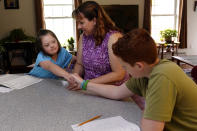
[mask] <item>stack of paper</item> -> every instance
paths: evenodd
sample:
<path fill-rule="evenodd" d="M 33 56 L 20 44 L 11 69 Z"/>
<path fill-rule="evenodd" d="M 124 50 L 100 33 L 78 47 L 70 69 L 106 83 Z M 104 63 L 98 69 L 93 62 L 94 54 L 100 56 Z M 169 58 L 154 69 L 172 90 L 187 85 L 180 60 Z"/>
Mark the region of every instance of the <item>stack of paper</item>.
<path fill-rule="evenodd" d="M 1 86 L 0 92 L 8 92 L 14 89 L 21 89 L 28 86 L 32 85 L 41 81 L 43 80 L 29 75 L 24 75 L 20 76 L 22 75 L 7 74 L 5 75 L 1 75 L 0 78 L 0 88 Z"/>
<path fill-rule="evenodd" d="M 95 120 L 87 123 L 81 126 L 78 126 L 78 124 L 72 125 L 73 130 L 76 131 L 140 131 L 140 128 L 135 124 L 127 121 L 120 116 L 115 116 L 117 117 L 113 117 L 99 120 Z"/>

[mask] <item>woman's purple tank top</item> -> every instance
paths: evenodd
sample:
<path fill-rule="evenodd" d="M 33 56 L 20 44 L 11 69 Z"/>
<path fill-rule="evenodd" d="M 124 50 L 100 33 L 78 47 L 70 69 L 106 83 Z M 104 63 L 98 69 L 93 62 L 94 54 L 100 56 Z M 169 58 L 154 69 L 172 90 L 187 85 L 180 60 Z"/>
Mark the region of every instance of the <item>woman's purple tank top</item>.
<path fill-rule="evenodd" d="M 108 50 L 108 41 L 111 35 L 117 31 L 111 31 L 107 33 L 101 45 L 97 46 L 95 46 L 95 41 L 93 35 L 88 36 L 84 35 L 83 34 L 82 44 L 83 42 L 82 54 L 82 58 L 84 70 L 85 72 L 84 77 L 85 81 L 87 79 L 93 79 L 108 73 L 113 71 L 112 70 L 110 64 Z"/>

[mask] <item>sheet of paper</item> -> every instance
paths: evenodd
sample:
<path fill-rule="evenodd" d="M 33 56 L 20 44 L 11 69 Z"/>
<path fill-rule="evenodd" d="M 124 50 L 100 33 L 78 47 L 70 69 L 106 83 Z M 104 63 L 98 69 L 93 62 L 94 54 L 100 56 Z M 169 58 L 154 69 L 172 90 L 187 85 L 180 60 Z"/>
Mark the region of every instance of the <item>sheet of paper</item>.
<path fill-rule="evenodd" d="M 120 116 L 115 116 L 117 117 L 113 117 L 99 120 L 95 120 L 87 123 L 81 126 L 77 126 L 79 125 L 77 124 L 70 126 L 72 127 L 74 131 L 140 131 L 140 128 L 135 124 L 127 121 Z"/>
<path fill-rule="evenodd" d="M 7 74 L 5 75 L 0 76 L 0 84 L 1 84 L 8 87 L 12 89 L 21 89 L 28 86 L 32 85 L 41 81 L 43 80 L 29 75 L 24 75 L 20 76 L 22 75 Z"/>
<path fill-rule="evenodd" d="M 5 88 L 5 87 L 0 85 L 0 92 L 2 93 L 6 93 L 12 91 L 14 89 L 9 88 Z"/>

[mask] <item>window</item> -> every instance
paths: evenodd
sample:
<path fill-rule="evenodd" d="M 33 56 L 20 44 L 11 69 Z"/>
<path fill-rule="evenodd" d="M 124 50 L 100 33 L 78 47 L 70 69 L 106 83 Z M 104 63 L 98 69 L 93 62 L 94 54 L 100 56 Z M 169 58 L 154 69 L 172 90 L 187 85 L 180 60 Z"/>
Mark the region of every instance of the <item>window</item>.
<path fill-rule="evenodd" d="M 61 45 L 67 44 L 67 39 L 71 37 L 76 38 L 75 33 L 76 28 L 74 20 L 72 17 L 72 12 L 74 8 L 74 5 L 73 0 L 44 0 L 44 15 L 46 26 L 47 29 L 51 30 L 55 33 L 58 38 L 59 42 L 60 40 Z"/>
<path fill-rule="evenodd" d="M 151 30 L 151 34 L 155 41 L 160 41 L 160 31 L 171 28 L 169 29 L 174 29 L 178 30 L 178 22 L 179 4 L 179 0 L 152 0 L 152 9 L 151 22 L 152 26 L 151 24 L 152 29 Z"/>

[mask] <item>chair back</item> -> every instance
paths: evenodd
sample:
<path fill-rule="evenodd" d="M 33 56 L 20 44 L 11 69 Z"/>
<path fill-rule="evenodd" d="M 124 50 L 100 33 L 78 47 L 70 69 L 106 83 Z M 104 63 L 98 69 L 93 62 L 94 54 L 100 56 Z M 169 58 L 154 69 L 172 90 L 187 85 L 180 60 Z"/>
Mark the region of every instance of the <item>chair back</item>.
<path fill-rule="evenodd" d="M 197 83 L 197 66 L 194 66 L 191 71 L 191 75 L 194 81 Z"/>

